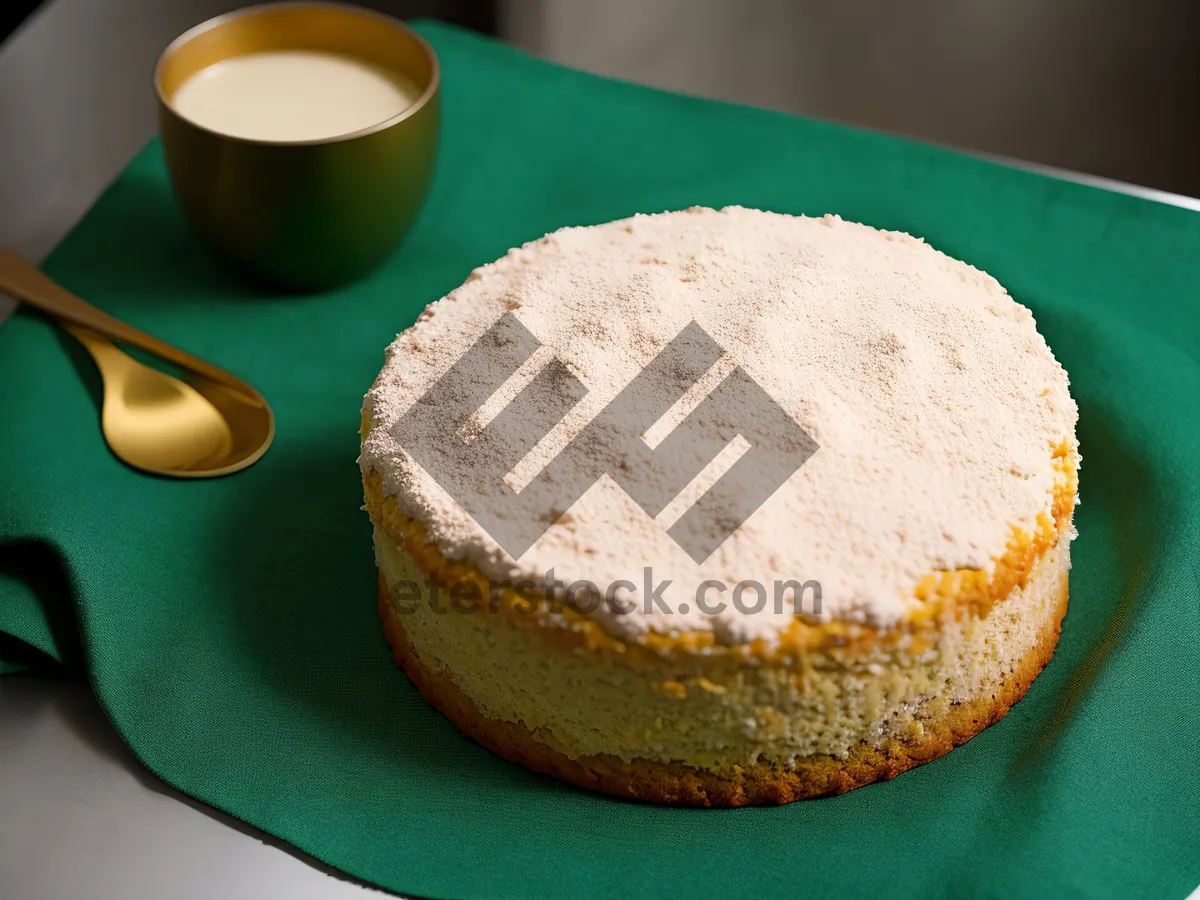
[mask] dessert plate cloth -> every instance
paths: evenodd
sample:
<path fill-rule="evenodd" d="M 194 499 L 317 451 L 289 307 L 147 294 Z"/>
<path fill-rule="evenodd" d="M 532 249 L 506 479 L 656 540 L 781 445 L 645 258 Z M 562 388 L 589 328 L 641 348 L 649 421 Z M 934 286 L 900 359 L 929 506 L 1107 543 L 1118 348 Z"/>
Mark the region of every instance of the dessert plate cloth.
<path fill-rule="evenodd" d="M 996 165 L 888 136 L 645 89 L 556 67 L 464 32 L 423 24 L 443 63 L 444 130 L 436 181 L 414 232 L 380 272 L 348 288 L 315 296 L 271 296 L 237 278 L 192 237 L 173 200 L 157 142 L 140 153 L 44 265 L 53 278 L 110 313 L 243 376 L 266 394 L 278 414 L 278 440 L 259 465 L 229 478 L 196 482 L 155 479 L 126 468 L 107 453 L 98 428 L 98 379 L 84 354 L 45 320 L 23 312 L 0 328 L 0 623 L 4 668 L 35 673 L 61 666 L 88 679 L 111 722 L 147 767 L 175 788 L 278 836 L 331 865 L 392 890 L 434 898 L 742 896 L 875 897 L 1184 897 L 1200 880 L 1200 214 Z M 375 569 L 356 461 L 360 404 L 394 336 L 477 267 L 559 226 L 598 223 L 640 212 L 733 204 L 814 216 L 825 212 L 914 235 L 993 274 L 1034 313 L 1079 399 L 1083 468 L 1069 612 L 1055 658 L 1008 718 L 946 757 L 892 781 L 833 798 L 778 807 L 708 812 L 608 800 L 525 771 L 474 745 L 428 707 L 392 661 L 376 618 Z"/>

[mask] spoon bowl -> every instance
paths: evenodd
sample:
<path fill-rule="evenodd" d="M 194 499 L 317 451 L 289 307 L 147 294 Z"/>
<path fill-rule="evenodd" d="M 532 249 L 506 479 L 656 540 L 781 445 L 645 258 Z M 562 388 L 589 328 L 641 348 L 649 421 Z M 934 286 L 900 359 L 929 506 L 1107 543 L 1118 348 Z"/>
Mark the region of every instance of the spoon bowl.
<path fill-rule="evenodd" d="M 255 389 L 226 372 L 140 332 L 111 317 L 64 290 L 22 258 L 0 250 L 0 289 L 51 315 L 90 353 L 98 368 L 105 391 L 100 423 L 107 443 L 115 456 L 134 468 L 169 477 L 200 478 L 230 474 L 254 464 L 265 452 L 274 438 L 274 417 L 269 405 Z M 138 362 L 116 347 L 113 339 L 137 346 L 181 368 L 185 381 Z"/>

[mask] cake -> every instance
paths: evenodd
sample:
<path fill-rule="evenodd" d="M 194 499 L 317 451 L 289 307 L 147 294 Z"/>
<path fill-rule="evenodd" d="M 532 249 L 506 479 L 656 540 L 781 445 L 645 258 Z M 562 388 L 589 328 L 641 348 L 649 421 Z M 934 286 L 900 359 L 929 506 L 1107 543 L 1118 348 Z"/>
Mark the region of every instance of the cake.
<path fill-rule="evenodd" d="M 692 209 L 556 231 L 472 272 L 463 285 L 433 304 L 387 349 L 385 365 L 365 400 L 360 461 L 379 577 L 378 609 L 395 658 L 425 698 L 469 737 L 507 759 L 579 786 L 646 801 L 699 806 L 776 804 L 852 790 L 938 758 L 1001 719 L 1052 657 L 1066 609 L 1079 455 L 1068 379 L 1024 308 L 994 278 L 911 237 L 825 216 L 811 219 L 733 207 Z"/>

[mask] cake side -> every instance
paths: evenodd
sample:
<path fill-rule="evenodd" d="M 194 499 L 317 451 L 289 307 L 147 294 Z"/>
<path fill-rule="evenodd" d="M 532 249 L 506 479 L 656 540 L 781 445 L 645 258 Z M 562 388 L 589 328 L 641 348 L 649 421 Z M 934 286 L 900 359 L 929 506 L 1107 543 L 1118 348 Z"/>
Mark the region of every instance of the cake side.
<path fill-rule="evenodd" d="M 376 478 L 367 478 L 367 506 L 376 522 L 375 556 L 386 593 L 383 612 L 393 638 L 402 630 L 404 645 L 422 661 L 424 677 L 446 680 L 488 721 L 520 725 L 549 750 L 567 759 L 599 756 L 650 763 L 681 764 L 717 777 L 761 761 L 783 770 L 812 755 L 845 759 L 849 754 L 917 740 L 952 707 L 1009 693 L 1013 677 L 1062 619 L 1071 540 L 1069 512 L 998 600 L 981 604 L 972 598 L 970 579 L 955 582 L 969 591 L 957 601 L 948 593 L 930 597 L 924 613 L 885 631 L 826 623 L 820 635 L 809 633 L 805 646 L 749 644 L 731 648 L 696 643 L 694 634 L 648 644 L 616 641 L 570 607 L 554 609 L 543 595 L 489 592 L 481 572 L 444 559 L 414 528 L 405 536 L 396 534 L 397 512 Z M 471 583 L 473 604 L 465 610 L 454 586 Z M 1060 506 L 1070 509 L 1074 496 L 1063 496 Z"/>
<path fill-rule="evenodd" d="M 638 799 L 694 806 L 736 806 L 783 803 L 840 792 L 892 777 L 945 754 L 999 720 L 1024 694 L 1053 653 L 1067 604 L 1069 544 L 1065 542 L 1042 559 L 1029 582 L 984 620 L 974 619 L 945 637 L 934 652 L 937 663 L 898 668 L 867 661 L 855 676 L 821 672 L 819 656 L 792 668 L 769 665 L 744 671 L 733 695 L 725 684 L 665 666 L 652 670 L 626 668 L 621 659 L 580 657 L 560 647 L 530 646 L 541 637 L 510 623 L 446 616 L 452 626 L 397 611 L 391 579 L 413 574 L 406 552 L 377 543 L 380 567 L 379 611 L 396 660 L 429 702 L 475 741 L 509 760 L 583 787 Z"/>

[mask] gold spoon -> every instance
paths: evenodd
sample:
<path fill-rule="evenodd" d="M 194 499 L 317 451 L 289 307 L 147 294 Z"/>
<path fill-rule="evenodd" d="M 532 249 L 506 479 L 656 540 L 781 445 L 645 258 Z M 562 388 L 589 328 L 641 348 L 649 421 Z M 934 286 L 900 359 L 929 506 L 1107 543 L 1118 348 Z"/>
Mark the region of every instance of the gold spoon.
<path fill-rule="evenodd" d="M 101 426 L 111 452 L 130 466 L 160 475 L 185 478 L 213 477 L 232 473 L 250 466 L 264 454 L 274 438 L 274 415 L 263 397 L 252 387 L 228 373 L 119 321 L 63 289 L 21 256 L 0 249 L 0 290 L 56 318 L 68 333 L 75 337 L 93 357 L 105 388 Z M 142 364 L 120 351 L 111 341 L 120 341 L 146 351 L 184 370 L 187 383 Z"/>

